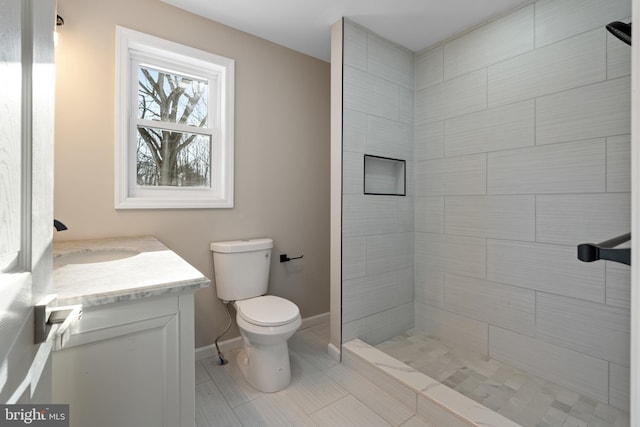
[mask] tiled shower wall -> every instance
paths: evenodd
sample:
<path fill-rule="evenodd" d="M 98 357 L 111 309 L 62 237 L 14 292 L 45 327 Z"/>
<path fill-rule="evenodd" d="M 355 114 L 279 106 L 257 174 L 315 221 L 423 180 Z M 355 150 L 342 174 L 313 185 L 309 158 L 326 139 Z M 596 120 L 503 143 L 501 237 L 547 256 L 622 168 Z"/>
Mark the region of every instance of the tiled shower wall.
<path fill-rule="evenodd" d="M 605 23 L 631 17 L 631 0 L 539 0 L 438 46 L 415 55 L 346 20 L 344 28 L 342 337 L 345 342 L 357 336 L 373 345 L 415 326 L 621 408 L 629 409 L 629 267 L 609 262 L 581 263 L 576 258 L 576 244 L 604 240 L 630 231 L 630 48 L 605 31 Z M 407 160 L 407 197 L 363 195 L 363 159 L 364 153 Z"/>
<path fill-rule="evenodd" d="M 630 231 L 630 48 L 607 33 L 603 25 L 614 20 L 630 20 L 631 0 L 540 0 L 415 56 L 415 326 L 561 384 L 619 408 L 628 409 L 630 316 L 629 311 L 629 267 L 609 262 L 581 263 L 576 258 L 577 243 L 598 242 Z"/>
<path fill-rule="evenodd" d="M 343 138 L 342 303 L 342 342 L 355 338 L 360 338 L 370 343 L 378 343 L 414 327 L 414 206 L 413 187 L 414 163 L 414 54 L 344 19 L 343 40 Z M 407 196 L 363 195 L 364 154 L 406 160 Z"/>

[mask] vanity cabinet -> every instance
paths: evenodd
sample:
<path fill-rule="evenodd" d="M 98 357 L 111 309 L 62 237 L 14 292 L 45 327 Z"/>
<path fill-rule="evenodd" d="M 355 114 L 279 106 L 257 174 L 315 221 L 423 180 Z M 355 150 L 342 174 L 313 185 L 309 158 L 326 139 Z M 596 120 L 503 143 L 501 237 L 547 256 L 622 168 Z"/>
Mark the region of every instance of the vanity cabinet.
<path fill-rule="evenodd" d="M 76 325 L 65 348 L 53 353 L 53 402 L 70 404 L 70 421 L 72 427 L 159 427 L 194 426 L 195 387 L 194 370 L 194 325 L 193 292 L 187 292 L 106 304 L 86 308 Z"/>
<path fill-rule="evenodd" d="M 195 427 L 194 293 L 201 288 L 209 286 L 210 282 L 203 274 L 152 236 L 61 242 L 54 243 L 53 291 L 57 294 L 58 306 L 82 305 L 83 314 L 72 327 L 68 341 L 52 355 L 53 403 L 70 404 L 70 427 Z"/>

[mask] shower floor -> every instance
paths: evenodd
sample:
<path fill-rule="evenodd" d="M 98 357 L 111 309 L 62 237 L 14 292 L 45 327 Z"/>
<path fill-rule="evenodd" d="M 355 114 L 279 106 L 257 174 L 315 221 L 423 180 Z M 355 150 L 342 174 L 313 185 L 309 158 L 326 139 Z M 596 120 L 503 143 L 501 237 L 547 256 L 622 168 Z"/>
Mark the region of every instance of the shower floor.
<path fill-rule="evenodd" d="M 580 394 L 482 355 L 458 348 L 417 330 L 411 330 L 405 333 L 375 346 L 375 347 L 421 372 L 525 427 L 629 427 L 629 413 L 602 403 L 592 398 Z"/>

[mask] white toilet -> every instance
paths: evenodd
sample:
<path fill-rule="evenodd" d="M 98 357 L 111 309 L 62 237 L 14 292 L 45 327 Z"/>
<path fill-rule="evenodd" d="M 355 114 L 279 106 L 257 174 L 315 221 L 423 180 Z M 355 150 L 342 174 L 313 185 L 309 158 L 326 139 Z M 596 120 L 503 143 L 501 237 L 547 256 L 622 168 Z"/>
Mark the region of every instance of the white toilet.
<path fill-rule="evenodd" d="M 275 392 L 287 387 L 291 379 L 291 375 L 287 341 L 301 325 L 301 319 L 298 307 L 293 303 L 281 297 L 264 295 L 267 291 L 273 240 L 265 238 L 249 240 L 214 242 L 209 245 L 213 255 L 217 296 L 224 301 L 232 301 L 237 312 L 236 320 L 245 346 L 237 358 L 243 375 L 251 386 L 262 392 Z"/>

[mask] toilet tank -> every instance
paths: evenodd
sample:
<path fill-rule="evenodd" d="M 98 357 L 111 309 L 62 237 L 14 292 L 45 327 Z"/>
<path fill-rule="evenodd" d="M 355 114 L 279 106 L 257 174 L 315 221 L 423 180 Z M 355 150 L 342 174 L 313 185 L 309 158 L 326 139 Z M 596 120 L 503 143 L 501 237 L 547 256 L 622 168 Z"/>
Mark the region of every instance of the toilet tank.
<path fill-rule="evenodd" d="M 267 291 L 273 240 L 266 238 L 259 239 L 218 242 L 211 243 L 210 248 L 213 253 L 215 284 L 218 298 L 228 301 L 240 300 L 264 295 Z"/>

